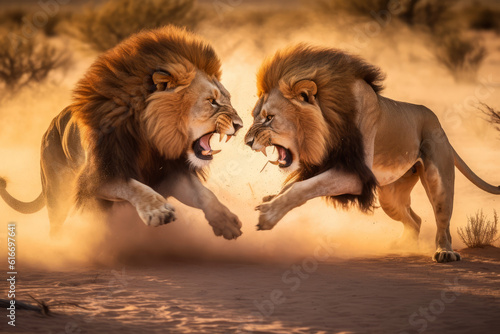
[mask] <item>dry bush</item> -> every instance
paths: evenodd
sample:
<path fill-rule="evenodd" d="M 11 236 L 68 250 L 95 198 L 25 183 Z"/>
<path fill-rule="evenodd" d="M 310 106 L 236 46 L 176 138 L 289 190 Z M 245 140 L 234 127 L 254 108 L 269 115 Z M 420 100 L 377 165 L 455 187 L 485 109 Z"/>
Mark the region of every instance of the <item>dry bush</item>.
<path fill-rule="evenodd" d="M 372 20 L 379 15 L 386 15 L 390 12 L 390 16 L 412 27 L 417 26 L 422 26 L 434 30 L 438 25 L 442 24 L 451 16 L 452 0 L 402 0 L 398 1 L 390 0 L 352 0 L 348 1 L 342 0 L 319 0 L 319 6 L 322 12 L 329 14 L 346 15 Z"/>
<path fill-rule="evenodd" d="M 80 39 L 89 44 L 97 50 L 102 51 L 109 49 L 132 34 L 143 29 L 153 28 L 169 24 L 173 24 L 181 26 L 185 26 L 190 29 L 195 29 L 197 24 L 201 19 L 201 13 L 196 9 L 196 0 L 110 0 L 100 6 L 94 7 L 88 7 L 84 13 L 75 17 L 75 22 L 77 31 L 76 34 Z"/>
<path fill-rule="evenodd" d="M 457 81 L 475 81 L 477 76 L 478 69 L 484 60 L 487 54 L 485 46 L 475 39 L 467 37 L 455 31 L 443 31 L 438 34 L 434 34 L 433 37 L 435 40 L 435 52 L 436 58 L 441 64 L 445 66 Z"/>
<path fill-rule="evenodd" d="M 481 111 L 488 117 L 488 121 L 494 126 L 496 130 L 500 131 L 500 112 L 487 105 L 483 103 L 481 105 Z"/>
<path fill-rule="evenodd" d="M 39 37 L 33 38 L 23 38 L 21 33 L 15 31 L 5 32 L 0 34 L 0 85 L 3 85 L 4 91 L 14 91 L 22 87 L 35 83 L 43 82 L 53 70 L 64 68 L 70 64 L 70 58 L 67 52 L 56 48 L 43 38 Z"/>
<path fill-rule="evenodd" d="M 494 212 L 493 221 L 488 220 L 484 214 L 482 210 L 476 212 L 474 216 L 468 216 L 468 224 L 463 228 L 458 228 L 457 231 L 460 237 L 465 244 L 470 248 L 483 247 L 483 246 L 492 245 L 495 241 L 499 239 L 497 236 L 497 232 L 498 216 L 495 209 Z"/>
<path fill-rule="evenodd" d="M 468 10 L 470 17 L 470 28 L 477 30 L 491 30 L 500 31 L 500 11 L 492 8 L 481 7 L 475 6 L 471 6 Z"/>
<path fill-rule="evenodd" d="M 33 24 L 33 20 L 34 10 L 32 7 L 31 9 L 24 7 L 12 7 L 3 11 L 0 15 L 0 24 L 3 29 L 10 30 L 17 30 L 21 29 L 24 25 L 29 25 L 29 30 L 35 29 L 35 30 L 43 32 L 46 36 L 50 37 L 58 35 L 58 27 L 60 23 L 63 19 L 63 16 L 68 16 L 59 12 L 54 15 L 45 14 L 47 21 L 43 26 L 39 27 Z"/>

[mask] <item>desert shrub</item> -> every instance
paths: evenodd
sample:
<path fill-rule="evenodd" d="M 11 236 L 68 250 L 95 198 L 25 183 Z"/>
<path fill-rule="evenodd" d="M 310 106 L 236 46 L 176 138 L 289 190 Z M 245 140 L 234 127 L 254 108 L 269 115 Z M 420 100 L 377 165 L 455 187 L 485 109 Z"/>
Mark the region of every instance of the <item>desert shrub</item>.
<path fill-rule="evenodd" d="M 17 8 L 10 8 L 3 11 L 0 15 L 0 21 L 2 25 L 7 26 L 18 26 L 22 25 L 23 21 L 23 18 L 28 15 L 28 11 L 25 9 L 21 7 Z"/>
<path fill-rule="evenodd" d="M 319 5 L 322 11 L 329 14 L 349 15 L 372 20 L 378 15 L 390 13 L 391 17 L 395 18 L 409 26 L 424 26 L 434 30 L 437 26 L 445 21 L 450 15 L 452 0 L 441 0 L 437 1 L 429 0 L 401 0 L 397 1 L 391 0 L 352 0 L 348 1 L 342 0 L 319 0 Z"/>
<path fill-rule="evenodd" d="M 169 24 L 173 24 L 194 29 L 201 18 L 201 13 L 196 8 L 196 0 L 110 0 L 100 6 L 94 7 L 88 7 L 86 11 L 75 18 L 77 31 L 77 36 L 97 50 L 102 51 L 109 49 L 132 34 L 146 28 L 153 28 Z"/>
<path fill-rule="evenodd" d="M 445 66 L 457 81 L 475 81 L 476 79 L 478 69 L 484 60 L 487 54 L 486 48 L 478 40 L 464 36 L 456 31 L 444 31 L 439 34 L 434 34 L 433 36 L 435 43 L 435 54 L 438 62 Z"/>
<path fill-rule="evenodd" d="M 48 37 L 56 36 L 58 33 L 58 26 L 62 20 L 62 16 L 59 12 L 54 15 L 45 14 L 46 19 L 47 19 L 46 23 L 41 26 L 33 25 L 32 21 L 33 21 L 34 10 L 23 7 L 13 7 L 8 9 L 7 9 L 0 14 L 0 25 L 5 29 L 11 29 L 16 30 L 20 29 L 25 25 L 30 25 L 29 30 L 34 29 L 44 33 Z"/>
<path fill-rule="evenodd" d="M 470 8 L 469 7 L 471 17 L 470 22 L 470 28 L 478 30 L 495 30 L 500 31 L 500 11 L 489 8 L 478 8 L 475 6 Z"/>
<path fill-rule="evenodd" d="M 498 217 L 497 212 L 494 210 L 493 220 L 491 221 L 487 219 L 482 210 L 476 212 L 474 216 L 469 216 L 467 225 L 463 228 L 458 228 L 457 231 L 460 237 L 465 244 L 470 248 L 481 247 L 493 244 L 498 239 L 497 235 L 498 229 L 497 231 Z"/>
<path fill-rule="evenodd" d="M 6 91 L 14 91 L 22 87 L 30 84 L 43 82 L 53 70 L 64 68 L 69 64 L 70 60 L 68 53 L 53 46 L 45 39 L 41 37 L 33 38 L 24 38 L 20 32 L 12 31 L 7 32 L 5 30 L 0 36 L 0 83 Z"/>
<path fill-rule="evenodd" d="M 488 117 L 488 121 L 494 126 L 496 130 L 500 131 L 500 112 L 487 105 L 483 103 L 482 102 L 480 110 Z"/>

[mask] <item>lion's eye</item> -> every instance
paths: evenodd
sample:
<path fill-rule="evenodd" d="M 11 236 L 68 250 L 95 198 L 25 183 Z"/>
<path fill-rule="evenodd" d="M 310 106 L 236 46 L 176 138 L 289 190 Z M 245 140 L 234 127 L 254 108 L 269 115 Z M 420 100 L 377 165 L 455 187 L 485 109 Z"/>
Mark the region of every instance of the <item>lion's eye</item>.
<path fill-rule="evenodd" d="M 274 116 L 275 115 L 269 115 L 266 117 L 266 121 L 269 122 L 273 120 Z"/>
<path fill-rule="evenodd" d="M 208 100 L 211 105 L 214 106 L 214 107 L 219 105 L 215 99 L 211 98 L 208 99 Z"/>

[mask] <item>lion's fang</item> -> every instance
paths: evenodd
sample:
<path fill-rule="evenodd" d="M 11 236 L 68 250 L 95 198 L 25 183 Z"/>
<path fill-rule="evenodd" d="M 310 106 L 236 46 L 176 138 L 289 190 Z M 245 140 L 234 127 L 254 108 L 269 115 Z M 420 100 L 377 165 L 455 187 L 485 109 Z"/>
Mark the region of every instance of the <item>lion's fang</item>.
<path fill-rule="evenodd" d="M 226 144 L 232 137 L 232 135 L 227 135 L 226 142 L 225 140 Z"/>
<path fill-rule="evenodd" d="M 205 150 L 201 152 L 203 156 L 204 155 L 206 156 L 210 155 L 214 155 L 221 152 L 221 150 Z"/>
<path fill-rule="evenodd" d="M 270 163 L 274 165 L 277 165 L 281 162 L 277 161 L 269 161 Z"/>

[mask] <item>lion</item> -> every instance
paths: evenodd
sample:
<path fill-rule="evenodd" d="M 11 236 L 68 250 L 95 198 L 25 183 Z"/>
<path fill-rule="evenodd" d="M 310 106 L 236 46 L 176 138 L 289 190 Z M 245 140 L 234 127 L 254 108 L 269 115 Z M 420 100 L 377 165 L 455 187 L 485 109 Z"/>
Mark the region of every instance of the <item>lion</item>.
<path fill-rule="evenodd" d="M 216 235 L 230 240 L 241 236 L 241 223 L 237 216 L 222 204 L 213 193 L 202 184 L 206 169 L 215 154 L 221 151 L 211 149 L 212 136 L 216 133 L 227 141 L 243 127 L 242 121 L 231 104 L 229 93 L 220 82 L 221 63 L 212 46 L 194 34 L 173 26 L 162 28 L 140 32 L 130 37 L 97 58 L 76 86 L 72 103 L 54 119 L 42 139 L 41 152 L 42 193 L 35 201 L 26 203 L 13 198 L 6 190 L 6 181 L 0 178 L 0 195 L 12 208 L 23 213 L 33 213 L 47 205 L 51 235 L 57 235 L 70 210 L 86 207 L 88 203 L 97 203 L 106 210 L 114 202 L 128 202 L 134 206 L 141 220 L 148 226 L 159 226 L 176 220 L 174 207 L 165 200 L 171 195 L 188 206 L 201 209 Z"/>
<path fill-rule="evenodd" d="M 278 51 L 273 57 L 264 61 L 257 74 L 258 100 L 252 112 L 254 120 L 244 139 L 253 150 L 265 152 L 266 147 L 273 146 L 277 153 L 273 163 L 290 174 L 278 195 L 265 197 L 257 208 L 260 212 L 257 229 L 270 230 L 291 210 L 316 197 L 326 197 L 330 203 L 346 208 L 356 206 L 364 212 L 374 211 L 376 195 L 383 210 L 392 218 L 404 224 L 402 244 L 417 243 L 421 221 L 410 205 L 410 193 L 420 178 L 434 210 L 437 227 L 435 262 L 460 261 L 460 255 L 453 251 L 450 230 L 454 190 L 454 166 L 479 188 L 493 194 L 500 195 L 500 188 L 487 183 L 474 174 L 451 146 L 435 114 L 424 106 L 395 101 L 380 95 L 384 77 L 379 68 L 369 64 L 360 58 L 337 49 L 299 44 Z"/>

